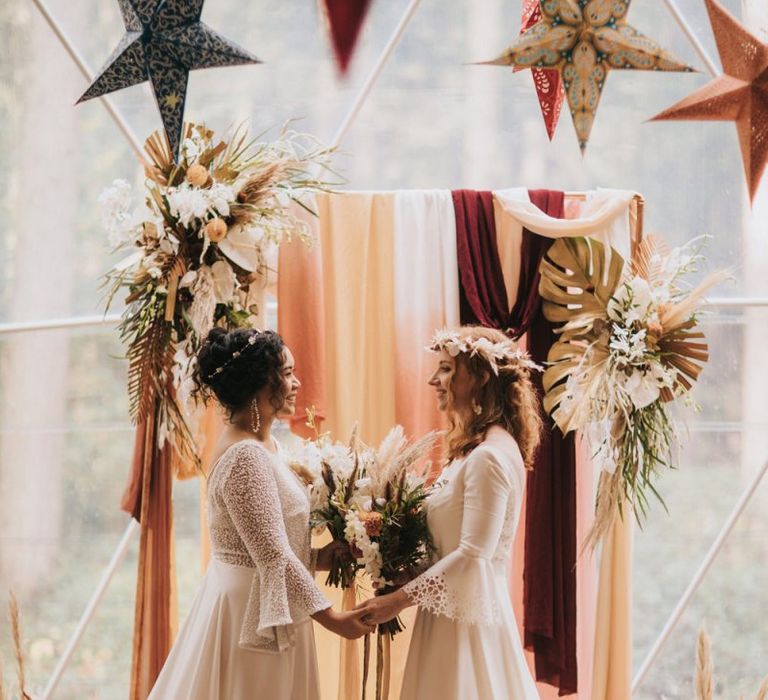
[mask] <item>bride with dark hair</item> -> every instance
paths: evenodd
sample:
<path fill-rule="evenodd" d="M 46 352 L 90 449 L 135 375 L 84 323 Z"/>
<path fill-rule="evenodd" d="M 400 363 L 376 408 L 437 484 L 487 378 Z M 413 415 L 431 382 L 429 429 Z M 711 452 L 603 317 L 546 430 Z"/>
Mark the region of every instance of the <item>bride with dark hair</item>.
<path fill-rule="evenodd" d="M 150 695 L 150 700 L 242 700 L 261 697 L 273 700 L 316 700 L 319 696 L 319 680 L 311 618 L 342 637 L 354 639 L 372 630 L 371 626 L 360 621 L 363 611 L 335 612 L 314 581 L 312 570 L 328 568 L 336 543 L 319 550 L 310 549 L 309 500 L 306 486 L 281 458 L 280 449 L 271 431 L 276 418 L 293 414 L 300 383 L 295 373 L 293 356 L 278 334 L 244 329 L 228 332 L 215 327 L 209 334 L 198 355 L 198 387 L 205 397 L 213 396 L 229 414 L 229 422 L 215 450 L 216 458 L 208 476 L 208 517 L 212 552 L 211 561 L 191 610 Z"/>

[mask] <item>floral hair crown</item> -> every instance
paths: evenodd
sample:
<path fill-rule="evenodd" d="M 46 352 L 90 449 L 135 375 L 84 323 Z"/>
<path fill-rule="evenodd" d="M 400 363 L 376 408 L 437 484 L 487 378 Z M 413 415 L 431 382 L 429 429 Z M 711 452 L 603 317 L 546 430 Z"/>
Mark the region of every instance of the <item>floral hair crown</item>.
<path fill-rule="evenodd" d="M 434 352 L 446 351 L 452 358 L 464 352 L 472 356 L 478 356 L 485 360 L 490 366 L 495 375 L 499 375 L 499 364 L 512 365 L 518 365 L 529 370 L 543 371 L 542 367 L 532 361 L 528 353 L 521 349 L 510 339 L 499 342 L 494 342 L 484 337 L 461 337 L 454 331 L 442 330 L 436 332 L 427 349 Z"/>
<path fill-rule="evenodd" d="M 234 351 L 232 355 L 229 359 L 209 373 L 206 378 L 209 380 L 220 374 L 244 353 L 255 345 L 259 331 L 255 330 L 248 338 L 247 343 L 242 349 Z"/>

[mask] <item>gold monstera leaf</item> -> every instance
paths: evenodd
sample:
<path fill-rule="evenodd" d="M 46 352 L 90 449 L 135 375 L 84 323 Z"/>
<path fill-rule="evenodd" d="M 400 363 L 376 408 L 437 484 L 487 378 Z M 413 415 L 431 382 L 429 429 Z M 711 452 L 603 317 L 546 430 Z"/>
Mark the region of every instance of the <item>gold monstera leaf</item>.
<path fill-rule="evenodd" d="M 539 291 L 543 301 L 543 313 L 550 322 L 564 324 L 556 330 L 560 337 L 550 349 L 548 356 L 549 366 L 543 375 L 544 407 L 564 434 L 579 427 L 588 407 L 573 403 L 563 405 L 568 377 L 579 367 L 584 372 L 583 381 L 589 383 L 599 378 L 599 365 L 607 358 L 606 343 L 598 342 L 606 332 L 607 306 L 622 279 L 625 265 L 624 259 L 613 249 L 589 237 L 559 238 L 550 248 L 541 263 Z"/>

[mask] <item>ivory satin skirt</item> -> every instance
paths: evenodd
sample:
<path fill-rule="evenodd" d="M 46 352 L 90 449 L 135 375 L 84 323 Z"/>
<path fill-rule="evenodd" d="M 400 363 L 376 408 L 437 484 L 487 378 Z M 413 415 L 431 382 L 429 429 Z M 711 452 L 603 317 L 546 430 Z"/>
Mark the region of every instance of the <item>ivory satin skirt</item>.
<path fill-rule="evenodd" d="M 150 695 L 148 700 L 319 700 L 319 682 L 312 622 L 310 618 L 294 626 L 295 645 L 282 652 L 243 649 L 239 645 L 240 630 L 252 582 L 254 569 L 231 565 L 212 559 L 188 616 Z"/>

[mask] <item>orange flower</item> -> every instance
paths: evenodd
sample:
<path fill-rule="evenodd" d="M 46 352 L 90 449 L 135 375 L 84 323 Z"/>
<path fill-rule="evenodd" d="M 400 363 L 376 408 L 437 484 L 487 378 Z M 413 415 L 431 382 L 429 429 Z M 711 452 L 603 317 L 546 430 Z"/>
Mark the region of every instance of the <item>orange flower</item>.
<path fill-rule="evenodd" d="M 205 186 L 209 179 L 209 174 L 208 169 L 198 163 L 196 163 L 189 167 L 186 173 L 186 179 L 193 187 L 201 187 Z"/>
<path fill-rule="evenodd" d="M 226 236 L 228 231 L 226 223 L 222 218 L 215 218 L 207 223 L 204 230 L 210 241 L 215 243 L 223 240 Z"/>
<path fill-rule="evenodd" d="M 380 513 L 374 512 L 360 512 L 359 517 L 365 527 L 366 533 L 369 537 L 376 537 L 382 535 L 383 519 Z"/>

